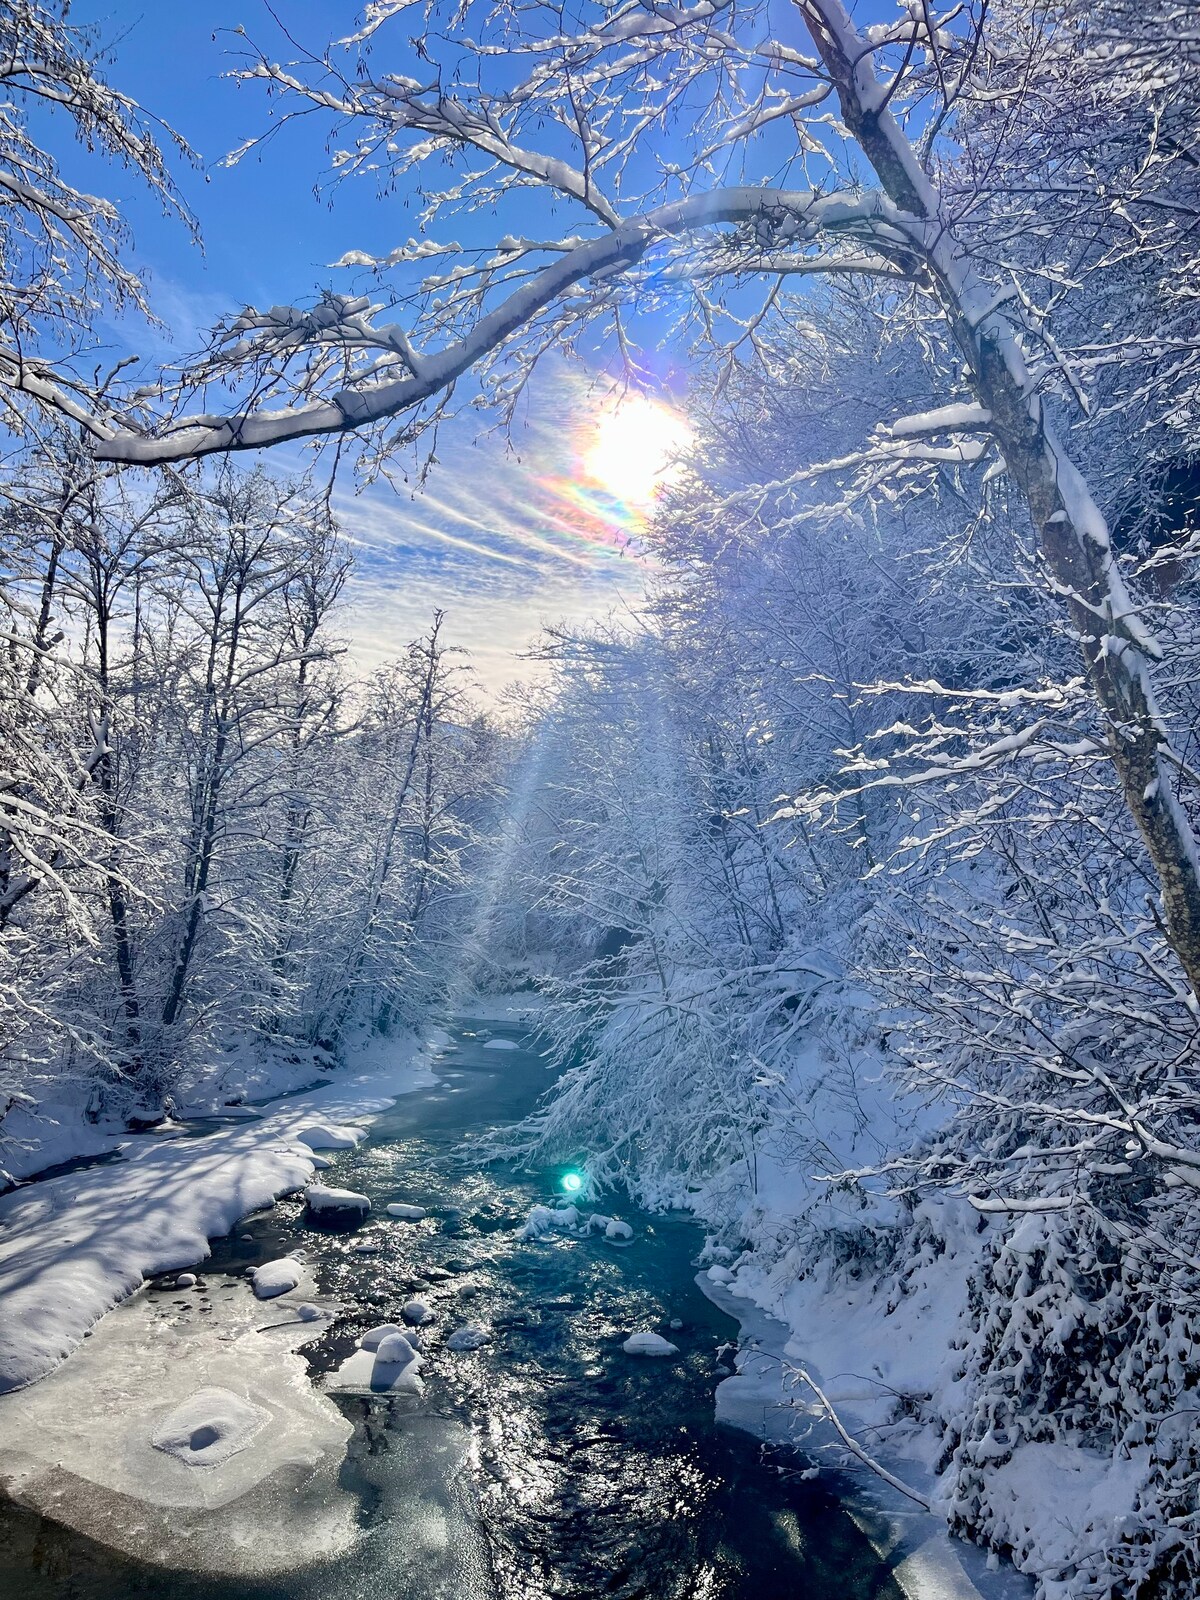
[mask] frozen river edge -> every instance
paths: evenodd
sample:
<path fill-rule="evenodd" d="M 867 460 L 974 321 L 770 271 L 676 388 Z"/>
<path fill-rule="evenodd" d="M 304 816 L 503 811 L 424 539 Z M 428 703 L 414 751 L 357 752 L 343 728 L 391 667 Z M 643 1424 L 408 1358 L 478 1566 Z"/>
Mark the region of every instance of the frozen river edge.
<path fill-rule="evenodd" d="M 312 1387 L 300 1347 L 323 1330 L 325 1318 L 302 1321 L 291 1304 L 259 1300 L 221 1280 L 179 1290 L 205 1315 L 164 1317 L 164 1295 L 142 1290 L 147 1279 L 201 1262 L 209 1253 L 209 1240 L 227 1234 L 240 1219 L 301 1188 L 328 1160 L 299 1137 L 316 1123 L 356 1135 L 398 1097 L 434 1082 L 426 1044 L 411 1037 L 372 1041 L 330 1085 L 265 1104 L 256 1118 L 196 1138 L 132 1137 L 121 1160 L 23 1186 L 0 1201 L 0 1390 L 0 1487 L 9 1497 L 94 1539 L 161 1565 L 239 1574 L 272 1572 L 347 1549 L 358 1536 L 357 1502 L 338 1482 L 351 1429 L 339 1407 Z M 200 1469 L 153 1444 L 155 1433 L 195 1401 L 205 1394 L 218 1429 L 223 1415 L 262 1430 L 254 1445 Z M 295 1299 L 313 1298 L 312 1285 L 302 1281 Z"/>
<path fill-rule="evenodd" d="M 990 1571 L 985 1552 L 950 1536 L 944 1520 L 919 1507 L 866 1468 L 851 1463 L 838 1465 L 838 1497 L 880 1556 L 888 1560 L 891 1576 L 909 1600 L 1031 1600 L 1033 1583 L 1011 1569 Z M 722 1382 L 716 1390 L 716 1420 L 749 1433 L 767 1443 L 805 1451 L 818 1459 L 827 1451 L 842 1464 L 849 1458 L 830 1423 L 817 1415 L 792 1375 L 801 1363 L 795 1353 L 797 1336 L 783 1323 L 700 1272 L 696 1284 L 711 1301 L 741 1324 L 736 1373 Z M 880 1457 L 882 1466 L 923 1491 L 931 1487 L 914 1462 Z M 859 1420 L 838 1408 L 842 1421 L 856 1432 Z M 822 1376 L 810 1360 L 805 1366 L 820 1383 Z"/>

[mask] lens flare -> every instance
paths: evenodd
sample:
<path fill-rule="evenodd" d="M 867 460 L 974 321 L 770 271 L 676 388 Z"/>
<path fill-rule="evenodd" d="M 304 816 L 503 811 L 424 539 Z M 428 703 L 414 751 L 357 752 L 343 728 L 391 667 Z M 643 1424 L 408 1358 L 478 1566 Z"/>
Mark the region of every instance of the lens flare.
<path fill-rule="evenodd" d="M 561 1180 L 562 1188 L 568 1193 L 578 1193 L 583 1187 L 583 1178 L 580 1173 L 572 1171 L 566 1173 Z"/>

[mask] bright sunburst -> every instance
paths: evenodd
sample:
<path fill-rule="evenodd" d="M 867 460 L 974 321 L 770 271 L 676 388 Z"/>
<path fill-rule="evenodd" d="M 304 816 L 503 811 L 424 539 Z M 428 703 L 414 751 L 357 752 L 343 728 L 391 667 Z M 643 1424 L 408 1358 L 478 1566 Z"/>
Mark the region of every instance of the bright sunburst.
<path fill-rule="evenodd" d="M 610 495 L 630 507 L 649 508 L 660 485 L 670 476 L 674 458 L 691 443 L 692 433 L 685 420 L 673 408 L 643 395 L 628 394 L 607 404 L 596 421 L 594 438 L 585 450 L 583 464 L 586 475 Z"/>

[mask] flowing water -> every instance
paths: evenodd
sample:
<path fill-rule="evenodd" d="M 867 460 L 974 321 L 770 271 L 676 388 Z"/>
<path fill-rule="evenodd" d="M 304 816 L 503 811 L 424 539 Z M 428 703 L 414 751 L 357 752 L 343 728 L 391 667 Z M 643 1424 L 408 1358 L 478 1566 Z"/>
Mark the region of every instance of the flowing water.
<path fill-rule="evenodd" d="M 355 1252 L 361 1233 L 314 1229 L 295 1199 L 239 1226 L 202 1267 L 206 1285 L 303 1243 L 322 1292 L 342 1302 L 346 1312 L 306 1354 L 317 1373 L 344 1359 L 366 1327 L 398 1318 L 402 1301 L 416 1294 L 436 1311 L 423 1397 L 338 1398 L 355 1428 L 341 1480 L 355 1495 L 365 1535 L 351 1554 L 276 1577 L 255 1580 L 170 1573 L 129 1559 L 16 1506 L 0 1510 L 0 1600 L 201 1600 L 539 1600 L 549 1596 L 683 1600 L 901 1600 L 888 1568 L 833 1497 L 778 1454 L 768 1460 L 752 1437 L 713 1424 L 713 1400 L 725 1343 L 736 1340 L 738 1326 L 703 1297 L 693 1281 L 701 1234 L 690 1220 L 608 1204 L 636 1229 L 631 1244 L 557 1234 L 528 1243 L 517 1236 L 532 1203 L 562 1198 L 560 1171 L 532 1174 L 464 1159 L 463 1139 L 526 1114 L 549 1083 L 546 1064 L 535 1048 L 486 1049 L 477 1023 L 456 1028 L 433 1087 L 400 1098 L 355 1151 L 339 1155 L 329 1180 L 370 1194 L 377 1215 L 394 1199 L 426 1206 L 426 1221 L 371 1230 L 384 1241 L 380 1255 Z M 656 1329 L 681 1348 L 671 1361 L 627 1356 L 620 1344 L 633 1329 Z M 495 1341 L 470 1355 L 441 1350 L 438 1335 L 467 1321 L 490 1325 Z M 496 1036 L 520 1041 L 520 1030 L 491 1024 Z"/>

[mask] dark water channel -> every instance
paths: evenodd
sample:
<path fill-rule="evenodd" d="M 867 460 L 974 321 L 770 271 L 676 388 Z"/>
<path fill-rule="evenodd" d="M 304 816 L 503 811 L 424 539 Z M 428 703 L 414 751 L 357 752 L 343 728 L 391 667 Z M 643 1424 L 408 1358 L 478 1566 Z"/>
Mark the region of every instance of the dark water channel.
<path fill-rule="evenodd" d="M 365 1232 L 381 1253 L 356 1253 L 365 1233 L 315 1230 L 297 1201 L 284 1201 L 217 1243 L 203 1274 L 237 1271 L 303 1244 L 323 1294 L 341 1301 L 345 1311 L 307 1356 L 324 1371 L 348 1355 L 366 1327 L 398 1319 L 402 1302 L 416 1294 L 434 1309 L 422 1398 L 338 1398 L 355 1427 L 342 1480 L 356 1495 L 366 1536 L 351 1554 L 271 1579 L 202 1578 L 136 1563 L 11 1505 L 0 1512 L 0 1598 L 18 1600 L 253 1600 L 541 1600 L 545 1597 L 691 1600 L 901 1600 L 887 1567 L 820 1483 L 800 1481 L 783 1456 L 766 1459 L 754 1439 L 712 1422 L 719 1347 L 737 1337 L 737 1326 L 700 1293 L 693 1280 L 701 1234 L 684 1216 L 650 1216 L 610 1197 L 598 1207 L 629 1220 L 636 1235 L 629 1245 L 556 1234 L 528 1243 L 517 1236 L 532 1203 L 563 1199 L 559 1173 L 528 1174 L 463 1158 L 463 1138 L 525 1114 L 547 1086 L 546 1065 L 534 1049 L 486 1050 L 469 1022 L 456 1030 L 434 1087 L 401 1098 L 356 1151 L 338 1155 L 328 1181 L 369 1193 L 376 1211 Z M 681 1347 L 673 1361 L 626 1356 L 620 1343 L 633 1329 L 656 1329 Z M 453 1354 L 440 1347 L 445 1333 L 467 1321 L 490 1325 L 495 1342 L 472 1354 Z M 430 1215 L 417 1225 L 379 1221 L 395 1199 L 425 1206 Z M 495 1035 L 520 1039 L 520 1031 L 492 1024 Z"/>

